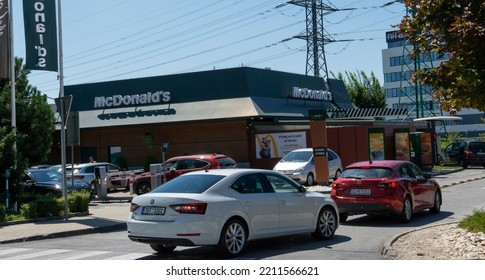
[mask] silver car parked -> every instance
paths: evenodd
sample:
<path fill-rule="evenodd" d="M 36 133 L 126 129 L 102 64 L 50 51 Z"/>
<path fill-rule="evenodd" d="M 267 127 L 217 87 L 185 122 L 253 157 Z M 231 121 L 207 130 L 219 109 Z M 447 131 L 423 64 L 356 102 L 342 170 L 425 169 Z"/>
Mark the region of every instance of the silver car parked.
<path fill-rule="evenodd" d="M 316 175 L 313 152 L 313 148 L 306 148 L 294 150 L 285 155 L 276 165 L 273 170 L 283 174 L 291 178 L 300 183 L 310 186 L 314 185 Z M 340 157 L 332 150 L 328 148 L 328 154 L 329 177 L 333 179 L 337 178 L 341 173 L 343 169 Z"/>

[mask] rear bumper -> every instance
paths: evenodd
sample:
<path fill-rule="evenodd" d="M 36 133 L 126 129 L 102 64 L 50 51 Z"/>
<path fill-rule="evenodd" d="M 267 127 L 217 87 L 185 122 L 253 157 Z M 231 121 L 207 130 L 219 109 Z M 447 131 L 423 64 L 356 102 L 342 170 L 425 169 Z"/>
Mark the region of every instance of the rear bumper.
<path fill-rule="evenodd" d="M 142 236 L 128 235 L 128 238 L 133 241 L 148 244 L 155 244 L 173 246 L 195 246 L 195 245 L 191 240 L 183 238 L 158 238 L 148 237 Z"/>
<path fill-rule="evenodd" d="M 394 205 L 386 203 L 339 203 L 338 208 L 340 213 L 355 214 L 376 214 L 393 215 L 401 213 L 402 206 L 398 207 Z"/>

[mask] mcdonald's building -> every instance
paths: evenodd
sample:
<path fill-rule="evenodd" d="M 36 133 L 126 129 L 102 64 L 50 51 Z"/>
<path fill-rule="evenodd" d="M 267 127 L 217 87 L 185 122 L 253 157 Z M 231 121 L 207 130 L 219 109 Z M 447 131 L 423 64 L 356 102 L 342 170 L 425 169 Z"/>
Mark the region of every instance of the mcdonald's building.
<path fill-rule="evenodd" d="M 379 149 L 381 158 L 391 159 L 398 157 L 396 136 L 398 132 L 411 133 L 427 127 L 400 121 L 385 121 L 384 116 L 401 114 L 397 109 L 358 109 L 352 103 L 342 81 L 333 79 L 324 80 L 316 77 L 262 69 L 241 67 L 227 69 L 66 86 L 64 96 L 72 96 L 71 116 L 74 112 L 78 122 L 70 128 L 78 129 L 79 137 L 67 145 L 67 163 L 71 162 L 71 153 L 75 163 L 87 162 L 91 155 L 98 161 L 114 162 L 121 156 L 130 168 L 140 168 L 150 159 L 158 161 L 179 155 L 209 153 L 222 153 L 234 158 L 240 167 L 272 169 L 282 156 L 294 149 L 312 147 L 309 110 L 322 110 L 327 113 L 326 125 L 328 147 L 338 153 L 344 165 L 360 160 L 368 160 L 374 150 Z M 53 164 L 60 162 L 60 134 L 57 129 L 49 161 Z M 410 148 L 403 150 L 411 155 Z"/>

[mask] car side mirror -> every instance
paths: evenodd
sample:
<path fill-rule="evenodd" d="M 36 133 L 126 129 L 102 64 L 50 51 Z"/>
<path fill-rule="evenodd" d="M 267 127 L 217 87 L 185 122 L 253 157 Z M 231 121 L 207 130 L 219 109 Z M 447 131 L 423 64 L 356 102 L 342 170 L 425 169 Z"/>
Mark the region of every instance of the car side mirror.
<path fill-rule="evenodd" d="M 301 185 L 300 184 L 300 189 L 298 190 L 302 193 L 303 193 L 307 192 L 307 190 L 305 186 Z"/>
<path fill-rule="evenodd" d="M 34 185 L 34 181 L 32 180 L 26 180 L 25 183 L 27 186 L 31 186 Z"/>
<path fill-rule="evenodd" d="M 425 172 L 424 174 L 424 178 L 427 179 L 431 179 L 432 177 L 432 173 L 429 172 Z"/>

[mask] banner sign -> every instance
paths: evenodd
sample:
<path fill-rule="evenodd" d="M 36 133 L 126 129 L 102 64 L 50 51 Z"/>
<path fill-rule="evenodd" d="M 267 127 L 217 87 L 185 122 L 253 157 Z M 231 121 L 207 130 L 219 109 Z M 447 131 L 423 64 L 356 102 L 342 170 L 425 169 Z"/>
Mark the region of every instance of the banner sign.
<path fill-rule="evenodd" d="M 9 77 L 10 69 L 9 71 L 10 59 L 9 25 L 8 18 L 9 20 L 8 0 L 0 0 L 0 79 L 8 79 Z"/>
<path fill-rule="evenodd" d="M 33 70 L 57 71 L 58 67 L 57 50 L 56 19 L 55 0 L 23 0 L 24 23 L 26 47 L 26 68 Z"/>
<path fill-rule="evenodd" d="M 267 158 L 280 158 L 284 156 L 288 153 L 293 150 L 302 148 L 306 148 L 306 132 L 286 132 L 284 133 L 276 133 L 260 134 L 256 134 L 256 159 Z"/>
<path fill-rule="evenodd" d="M 376 160 L 384 160 L 385 158 L 385 133 L 384 128 L 369 128 L 368 130 L 369 154 L 369 160 L 373 161 Z"/>

